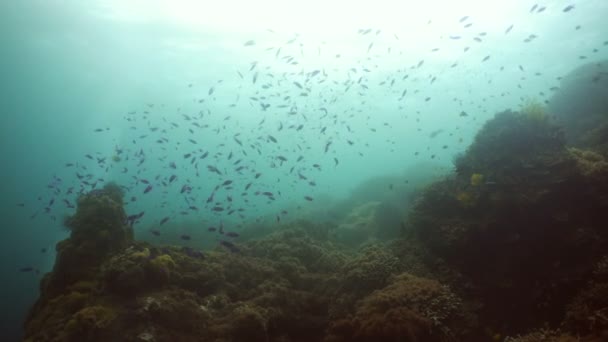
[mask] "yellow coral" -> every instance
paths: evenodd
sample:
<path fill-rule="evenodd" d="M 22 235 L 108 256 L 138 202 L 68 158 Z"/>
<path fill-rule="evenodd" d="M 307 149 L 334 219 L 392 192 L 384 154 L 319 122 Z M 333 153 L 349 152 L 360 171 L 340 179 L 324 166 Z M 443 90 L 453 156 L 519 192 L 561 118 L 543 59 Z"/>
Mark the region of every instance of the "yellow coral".
<path fill-rule="evenodd" d="M 469 191 L 459 191 L 456 195 L 456 199 L 459 201 L 462 206 L 466 207 L 470 207 L 474 206 L 476 202 L 476 198 L 474 194 Z"/>
<path fill-rule="evenodd" d="M 526 98 L 523 102 L 520 108 L 520 112 L 525 115 L 528 119 L 536 121 L 544 121 L 547 117 L 546 109 L 538 100 L 530 98 Z"/>
<path fill-rule="evenodd" d="M 583 150 L 575 148 L 569 148 L 568 151 L 575 160 L 577 164 L 579 170 L 584 176 L 589 177 L 600 178 L 608 176 L 608 161 L 600 154 L 593 151 L 587 150 Z"/>
<path fill-rule="evenodd" d="M 163 254 L 155 258 L 151 261 L 152 265 L 156 266 L 160 268 L 167 269 L 175 267 L 176 265 L 175 261 L 173 260 L 171 256 L 167 254 Z"/>
<path fill-rule="evenodd" d="M 107 328 L 113 322 L 117 316 L 116 310 L 108 307 L 96 305 L 96 306 L 85 307 L 72 316 L 72 319 L 66 324 L 65 331 L 70 336 L 80 335 L 83 332 L 99 329 Z"/>
<path fill-rule="evenodd" d="M 147 248 L 143 248 L 145 249 L 141 251 L 133 252 L 131 255 L 131 257 L 135 259 L 145 259 L 149 258 L 150 254 L 150 250 Z"/>
<path fill-rule="evenodd" d="M 484 178 L 483 174 L 478 173 L 474 173 L 471 175 L 470 182 L 472 186 L 478 186 L 482 184 L 484 179 Z"/>

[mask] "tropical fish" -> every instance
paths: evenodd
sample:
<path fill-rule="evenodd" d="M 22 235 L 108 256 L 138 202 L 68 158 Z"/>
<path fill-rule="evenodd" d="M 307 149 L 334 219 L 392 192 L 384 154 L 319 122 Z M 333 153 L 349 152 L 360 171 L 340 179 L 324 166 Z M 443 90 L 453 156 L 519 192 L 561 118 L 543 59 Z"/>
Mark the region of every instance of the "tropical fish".
<path fill-rule="evenodd" d="M 241 251 L 238 249 L 234 243 L 224 240 L 220 240 L 220 245 L 221 245 L 226 248 L 230 251 L 234 253 L 237 253 Z"/>

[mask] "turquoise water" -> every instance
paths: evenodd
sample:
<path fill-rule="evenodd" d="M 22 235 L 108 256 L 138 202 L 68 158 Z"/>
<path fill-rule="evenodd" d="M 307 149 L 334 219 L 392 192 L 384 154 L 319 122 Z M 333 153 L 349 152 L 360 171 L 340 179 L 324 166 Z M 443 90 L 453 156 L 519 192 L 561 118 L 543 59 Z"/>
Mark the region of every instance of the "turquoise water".
<path fill-rule="evenodd" d="M 41 275 L 52 268 L 54 244 L 68 234 L 61 224 L 64 216 L 73 213 L 77 195 L 113 180 L 125 188 L 128 214 L 146 213 L 134 226 L 137 237 L 151 241 L 215 247 L 219 238 L 207 229 L 222 226 L 237 233 L 252 225 L 282 224 L 301 218 L 312 220 L 331 219 L 330 205 L 349 196 L 364 182 L 375 177 L 401 180 L 397 186 L 414 188 L 431 178 L 451 172 L 453 158 L 465 150 L 482 124 L 499 111 L 534 101 L 543 104 L 560 87 L 560 78 L 580 65 L 608 57 L 608 27 L 602 23 L 608 11 L 608 2 L 598 1 L 503 1 L 490 4 L 482 1 L 374 2 L 374 8 L 343 1 L 286 5 L 277 1 L 204 3 L 193 1 L 170 2 L 112 1 L 4 1 L 0 6 L 2 47 L 2 150 L 3 172 L 2 212 L 5 219 L 1 251 L 3 285 L 1 331 L 14 340 L 27 308 L 35 300 Z M 390 192 L 392 183 L 377 186 Z"/>

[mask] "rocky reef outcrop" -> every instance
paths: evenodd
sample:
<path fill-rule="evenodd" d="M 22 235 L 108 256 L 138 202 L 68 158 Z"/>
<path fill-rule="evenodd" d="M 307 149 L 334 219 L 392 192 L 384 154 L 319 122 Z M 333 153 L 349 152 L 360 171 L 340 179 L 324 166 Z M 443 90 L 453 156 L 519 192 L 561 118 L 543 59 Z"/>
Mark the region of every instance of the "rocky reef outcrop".
<path fill-rule="evenodd" d="M 605 157 L 596 152 L 568 147 L 563 131 L 541 112 L 523 110 L 519 112 L 508 111 L 498 114 L 483 127 L 465 154 L 456 161 L 454 175 L 432 185 L 423 193 L 410 216 L 408 224 L 412 231 L 431 251 L 472 282 L 467 294 L 483 303 L 480 313 L 485 325 L 498 332 L 514 332 L 547 325 L 557 328 L 568 314 L 578 294 L 592 277 L 595 265 L 604 258 L 608 249 L 608 231 L 604 228 L 608 218 L 608 173 Z"/>

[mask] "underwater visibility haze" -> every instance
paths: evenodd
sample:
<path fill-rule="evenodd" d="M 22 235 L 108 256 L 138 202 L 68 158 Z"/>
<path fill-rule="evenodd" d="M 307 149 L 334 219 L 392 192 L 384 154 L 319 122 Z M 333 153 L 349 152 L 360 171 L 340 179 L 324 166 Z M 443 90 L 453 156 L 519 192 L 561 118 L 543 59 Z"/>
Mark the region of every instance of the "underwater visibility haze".
<path fill-rule="evenodd" d="M 427 1 L 205 1 L 31 0 L 0 3 L 2 102 L 1 130 L 3 239 L 0 247 L 2 282 L 1 340 L 37 341 L 599 341 L 608 339 L 608 26 L 608 0 Z"/>

